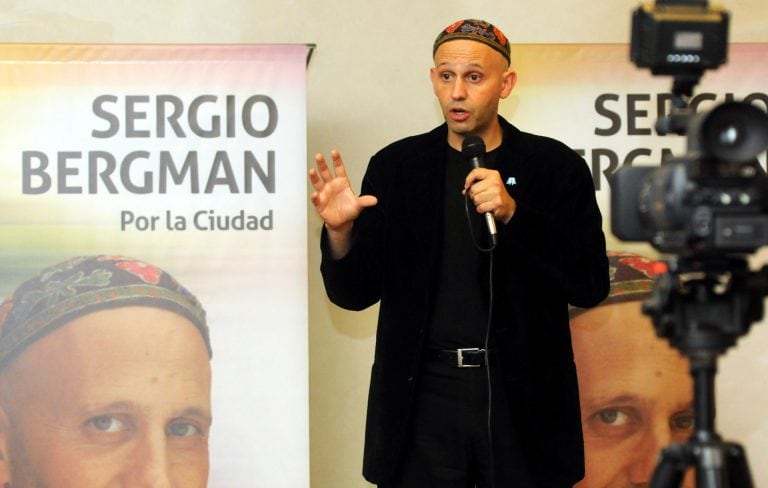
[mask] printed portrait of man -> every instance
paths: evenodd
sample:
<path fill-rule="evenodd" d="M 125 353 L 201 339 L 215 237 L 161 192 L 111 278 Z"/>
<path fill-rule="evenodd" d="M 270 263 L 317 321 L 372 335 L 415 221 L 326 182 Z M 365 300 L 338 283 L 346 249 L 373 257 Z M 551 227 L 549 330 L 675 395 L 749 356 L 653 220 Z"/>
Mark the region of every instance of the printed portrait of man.
<path fill-rule="evenodd" d="M 607 299 L 594 309 L 571 309 L 571 327 L 575 360 L 577 367 L 585 448 L 586 475 L 576 488 L 629 488 L 649 485 L 661 448 L 671 443 L 685 443 L 693 432 L 693 390 L 688 360 L 665 340 L 656 336 L 650 317 L 642 314 L 641 303 L 650 297 L 654 277 L 659 271 L 659 263 L 639 255 L 620 252 L 609 252 L 611 290 Z M 693 488 L 693 477 L 690 472 L 685 479 L 684 488 Z"/>
<path fill-rule="evenodd" d="M 47 269 L 18 287 L 0 308 L 0 486 L 23 487 L 94 488 L 121 486 L 206 487 L 209 472 L 208 435 L 211 423 L 211 351 L 205 313 L 198 300 L 166 272 L 154 266 L 129 258 L 113 256 L 92 256 L 72 259 Z"/>

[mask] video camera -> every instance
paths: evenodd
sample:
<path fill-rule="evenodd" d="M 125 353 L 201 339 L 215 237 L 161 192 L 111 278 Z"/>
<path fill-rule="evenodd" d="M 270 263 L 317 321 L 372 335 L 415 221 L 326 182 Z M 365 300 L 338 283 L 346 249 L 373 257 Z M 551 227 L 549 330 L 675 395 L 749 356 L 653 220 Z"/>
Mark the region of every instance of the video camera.
<path fill-rule="evenodd" d="M 768 243 L 768 178 L 757 157 L 768 148 L 768 114 L 754 106 L 743 102 L 725 102 L 704 113 L 692 113 L 687 102 L 704 71 L 719 67 L 726 59 L 729 15 L 720 8 L 710 8 L 705 0 L 657 0 L 657 4 L 641 6 L 633 13 L 631 57 L 637 66 L 650 68 L 654 75 L 673 75 L 672 113 L 656 122 L 657 133 L 687 135 L 686 154 L 663 161 L 659 167 L 624 167 L 611 177 L 611 227 L 616 236 L 626 241 L 647 241 L 662 252 L 679 255 L 668 261 L 669 270 L 657 277 L 651 298 L 643 304 L 642 313 L 651 316 L 657 335 L 665 338 L 688 357 L 694 386 L 695 432 L 687 442 L 664 447 L 650 483 L 651 488 L 681 487 L 687 468 L 696 466 L 696 485 L 705 488 L 753 487 L 745 450 L 737 443 L 723 442 L 714 429 L 714 380 L 718 357 L 763 316 L 764 297 L 768 295 L 768 265 L 759 272 L 750 271 L 745 255 Z"/>
<path fill-rule="evenodd" d="M 672 133 L 687 136 L 687 150 L 684 155 L 666 160 L 658 167 L 625 167 L 616 172 L 611 181 L 611 227 L 616 236 L 625 241 L 646 241 L 662 252 L 692 255 L 717 253 L 749 253 L 768 243 L 768 178 L 756 159 L 768 146 L 768 115 L 756 106 L 741 102 L 725 102 L 707 112 L 694 114 L 688 109 L 687 100 L 705 70 L 719 68 L 727 59 L 728 13 L 718 7 L 709 7 L 706 0 L 657 0 L 656 5 L 642 5 L 632 15 L 631 59 L 639 67 L 650 68 L 653 74 L 674 76 L 672 113 L 656 121 L 656 130 L 661 136 Z"/>

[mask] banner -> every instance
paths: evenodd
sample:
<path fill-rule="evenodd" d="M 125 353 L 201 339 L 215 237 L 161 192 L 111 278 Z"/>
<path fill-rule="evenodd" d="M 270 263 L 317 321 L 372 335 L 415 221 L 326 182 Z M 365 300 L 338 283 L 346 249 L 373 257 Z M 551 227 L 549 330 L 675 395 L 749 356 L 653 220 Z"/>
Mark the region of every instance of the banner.
<path fill-rule="evenodd" d="M 209 462 L 208 487 L 308 486 L 307 262 L 306 237 L 306 68 L 309 46 L 301 45 L 1 45 L 0 50 L 0 228 L 0 293 L 5 296 L 44 268 L 77 256 L 105 255 L 110 264 L 133 266 L 133 258 L 171 275 L 200 302 L 207 314 L 211 353 Z M 86 422 L 101 435 L 141 424 L 118 407 L 120 415 L 99 414 Z M 166 436 L 176 442 L 194 434 L 208 438 L 207 426 L 192 429 L 188 423 L 166 426 Z M 50 342 L 69 326 L 65 323 L 19 352 L 6 369 L 10 371 L 41 342 Z M 142 411 L 142 401 L 127 390 L 113 402 Z M 6 308 L 18 311 L 20 294 Z M 71 354 L 88 358 L 88 350 L 76 350 Z"/>
<path fill-rule="evenodd" d="M 518 75 L 518 84 L 509 99 L 503 101 L 500 111 L 522 129 L 560 139 L 585 157 L 593 176 L 611 256 L 612 295 L 602 306 L 571 318 L 574 351 L 579 377 L 584 431 L 587 475 L 578 488 L 604 488 L 610 486 L 643 486 L 649 482 L 661 447 L 673 442 L 685 442 L 693 431 L 693 392 L 686 359 L 655 335 L 650 319 L 640 313 L 640 303 L 649 296 L 651 280 L 659 272 L 653 261 L 660 256 L 648 243 L 619 241 L 610 231 L 610 175 L 623 166 L 659 166 L 667 156 L 685 154 L 685 136 L 658 136 L 653 127 L 658 118 L 670 113 L 672 79 L 636 68 L 629 60 L 629 45 L 577 45 L 513 45 L 512 64 Z M 716 430 L 725 440 L 741 443 L 746 449 L 756 487 L 768 484 L 768 468 L 762 462 L 762 453 L 768 449 L 768 421 L 759 406 L 768 401 L 768 391 L 763 380 L 768 372 L 768 326 L 759 322 L 722 357 L 716 381 Z M 728 63 L 716 71 L 706 71 L 691 100 L 691 107 L 702 112 L 726 101 L 742 100 L 768 110 L 768 66 L 754 61 L 768 58 L 768 44 L 731 44 Z M 761 166 L 766 167 L 766 152 L 759 155 Z M 688 475 L 684 486 L 694 487 L 692 476 Z M 752 260 L 760 261 L 760 252 Z"/>

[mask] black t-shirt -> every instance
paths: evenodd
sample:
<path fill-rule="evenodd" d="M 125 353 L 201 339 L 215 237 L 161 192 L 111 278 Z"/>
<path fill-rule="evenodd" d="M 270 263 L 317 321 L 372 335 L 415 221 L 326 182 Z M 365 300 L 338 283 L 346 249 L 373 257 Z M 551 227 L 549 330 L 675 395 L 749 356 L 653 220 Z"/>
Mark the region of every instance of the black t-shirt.
<path fill-rule="evenodd" d="M 442 253 L 437 276 L 437 287 L 427 342 L 427 348 L 450 349 L 483 346 L 485 342 L 488 312 L 488 257 L 474 244 L 472 231 L 479 247 L 488 247 L 487 232 L 483 215 L 476 212 L 473 202 L 467 202 L 468 212 L 465 207 L 465 197 L 462 193 L 465 178 L 472 168 L 462 153 L 448 146 L 446 161 L 445 186 L 443 200 Z M 485 156 L 485 167 L 493 167 L 497 151 L 492 151 Z"/>

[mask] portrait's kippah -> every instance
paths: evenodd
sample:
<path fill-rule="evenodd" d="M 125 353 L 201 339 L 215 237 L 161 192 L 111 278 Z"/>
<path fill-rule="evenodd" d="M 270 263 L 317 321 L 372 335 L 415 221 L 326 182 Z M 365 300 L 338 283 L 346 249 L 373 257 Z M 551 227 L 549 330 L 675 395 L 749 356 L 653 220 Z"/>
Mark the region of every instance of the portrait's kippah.
<path fill-rule="evenodd" d="M 22 283 L 0 306 L 0 368 L 35 341 L 71 320 L 99 310 L 128 306 L 146 306 L 164 309 L 177 313 L 191 321 L 201 334 L 211 357 L 211 349 L 205 312 L 197 298 L 166 272 L 150 264 L 126 257 L 101 255 L 74 258 L 43 270 L 36 276 Z"/>
<path fill-rule="evenodd" d="M 450 25 L 440 32 L 435 41 L 433 47 L 433 56 L 439 46 L 448 41 L 460 39 L 467 39 L 477 41 L 485 44 L 494 49 L 504 56 L 508 63 L 510 62 L 510 45 L 506 36 L 496 27 L 490 23 L 483 20 L 473 19 L 465 19 L 456 22 Z"/>
<path fill-rule="evenodd" d="M 631 252 L 608 251 L 610 282 L 610 291 L 606 299 L 597 306 L 601 306 L 630 301 L 644 301 L 651 297 L 655 277 L 666 271 L 666 264 Z M 570 307 L 569 312 L 571 318 L 589 310 L 584 308 Z"/>

